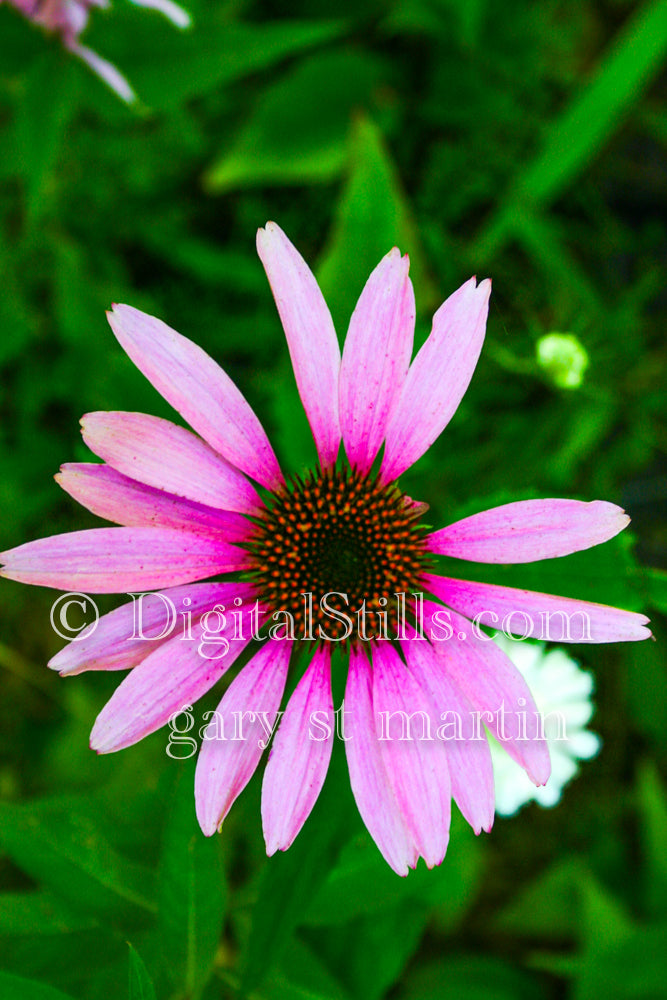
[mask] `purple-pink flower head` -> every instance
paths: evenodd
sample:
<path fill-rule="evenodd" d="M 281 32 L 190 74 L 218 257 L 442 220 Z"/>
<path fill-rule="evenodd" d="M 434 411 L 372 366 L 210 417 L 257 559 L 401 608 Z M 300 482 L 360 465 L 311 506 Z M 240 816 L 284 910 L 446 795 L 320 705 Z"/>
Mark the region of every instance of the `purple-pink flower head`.
<path fill-rule="evenodd" d="M 132 360 L 193 430 L 145 414 L 120 412 L 87 414 L 82 421 L 84 441 L 105 464 L 65 464 L 57 478 L 63 488 L 92 512 L 118 525 L 36 540 L 4 554 L 4 576 L 27 583 L 87 592 L 145 592 L 141 634 L 135 632 L 136 598 L 113 611 L 55 656 L 49 665 L 67 675 L 89 669 L 130 670 L 94 724 L 90 745 L 101 753 L 122 749 L 163 726 L 213 687 L 245 649 L 247 661 L 226 689 L 202 741 L 195 778 L 196 811 L 204 834 L 213 835 L 255 770 L 270 737 L 274 736 L 262 786 L 262 820 L 268 853 L 288 849 L 312 809 L 326 776 L 334 739 L 331 649 L 343 649 L 348 663 L 342 726 L 351 784 L 361 816 L 387 862 L 402 875 L 422 857 L 430 867 L 441 863 L 447 847 L 452 796 L 475 832 L 490 829 L 494 814 L 494 784 L 487 728 L 539 786 L 549 780 L 549 752 L 530 690 L 512 662 L 479 626 L 504 624 L 508 630 L 550 640 L 604 642 L 646 639 L 646 617 L 599 604 L 445 577 L 437 572 L 438 555 L 491 563 L 519 563 L 565 555 L 613 538 L 629 521 L 614 504 L 555 499 L 509 503 L 432 532 L 421 521 L 426 505 L 403 494 L 397 480 L 434 442 L 457 409 L 478 361 L 485 330 L 491 282 L 468 280 L 436 311 L 429 339 L 412 359 L 415 309 L 408 259 L 393 249 L 371 273 L 351 319 L 342 355 L 328 309 L 310 269 L 279 227 L 270 222 L 258 234 L 258 248 L 282 321 L 300 394 L 320 459 L 316 467 L 286 482 L 263 427 L 236 385 L 206 353 L 160 321 L 128 306 L 115 306 L 109 317 L 115 335 Z M 291 659 L 297 647 L 309 651 L 308 664 L 281 713 Z M 165 628 L 165 605 L 188 618 L 189 636 Z M 230 574 L 240 582 L 210 582 L 217 574 Z M 230 739 L 229 721 L 244 728 Z"/>
<path fill-rule="evenodd" d="M 90 9 L 94 7 L 109 7 L 109 0 L 7 0 L 27 18 L 48 32 L 59 36 L 64 46 L 79 57 L 125 101 L 129 102 L 135 99 L 134 92 L 125 78 L 115 67 L 92 50 L 80 43 L 80 36 L 88 24 Z M 158 10 L 177 26 L 184 29 L 191 23 L 187 12 L 172 0 L 132 0 L 136 5 Z"/>

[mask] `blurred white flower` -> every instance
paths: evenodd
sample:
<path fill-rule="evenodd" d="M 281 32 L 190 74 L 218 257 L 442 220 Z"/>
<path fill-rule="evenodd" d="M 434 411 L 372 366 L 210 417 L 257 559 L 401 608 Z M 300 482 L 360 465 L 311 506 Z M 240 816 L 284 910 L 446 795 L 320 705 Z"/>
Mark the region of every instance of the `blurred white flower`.
<path fill-rule="evenodd" d="M 545 652 L 545 643 L 512 640 L 498 634 L 494 640 L 511 659 L 528 683 L 544 721 L 544 731 L 548 742 L 552 764 L 551 776 L 545 786 L 535 787 L 524 770 L 511 759 L 500 745 L 490 739 L 496 792 L 496 812 L 500 815 L 510 816 L 533 799 L 545 807 L 553 807 L 560 800 L 563 788 L 579 772 L 578 761 L 594 757 L 601 744 L 599 736 L 585 728 L 595 710 L 591 698 L 594 688 L 593 675 L 581 669 L 575 661 L 560 648 Z"/>

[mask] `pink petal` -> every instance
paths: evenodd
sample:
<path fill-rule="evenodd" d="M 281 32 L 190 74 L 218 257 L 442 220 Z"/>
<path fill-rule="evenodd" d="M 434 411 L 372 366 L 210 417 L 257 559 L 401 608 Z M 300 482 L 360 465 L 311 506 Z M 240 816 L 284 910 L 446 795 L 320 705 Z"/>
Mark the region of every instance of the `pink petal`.
<path fill-rule="evenodd" d="M 81 58 L 93 71 L 102 80 L 126 103 L 132 103 L 135 99 L 136 95 L 126 79 L 118 69 L 91 49 L 80 44 L 72 39 L 65 39 L 65 46 L 74 54 Z"/>
<path fill-rule="evenodd" d="M 561 499 L 547 499 L 516 502 L 490 509 L 457 522 L 430 535 L 428 541 L 430 551 L 436 554 L 481 562 L 500 563 L 521 563 L 563 556 L 607 541 L 626 527 L 630 519 L 620 507 L 604 501 L 585 502 Z"/>
<path fill-rule="evenodd" d="M 269 640 L 232 682 L 217 708 L 216 713 L 205 732 L 197 763 L 195 779 L 195 798 L 197 814 L 202 831 L 209 837 L 219 829 L 233 803 L 253 775 L 269 739 L 266 727 L 274 727 L 286 681 L 292 643 Z M 258 717 L 262 715 L 265 727 Z"/>
<path fill-rule="evenodd" d="M 395 247 L 377 266 L 368 280 L 352 316 L 344 348 L 340 374 L 340 415 L 344 445 L 351 465 L 364 474 L 368 472 L 384 440 L 389 412 L 404 382 L 412 352 L 415 318 L 414 292 L 408 275 L 409 261 L 407 257 L 401 258 L 399 250 Z"/>
<path fill-rule="evenodd" d="M 171 717 L 189 708 L 213 686 L 232 664 L 248 643 L 249 637 L 234 642 L 230 637 L 228 650 L 218 658 L 212 658 L 217 650 L 212 642 L 202 647 L 201 640 L 206 636 L 205 619 L 193 626 L 191 640 L 183 641 L 179 636 L 161 645 L 127 675 L 96 719 L 90 738 L 91 748 L 99 753 L 113 752 L 128 747 L 165 725 Z M 230 634 L 232 630 L 226 629 L 220 635 Z M 202 656 L 201 648 L 208 654 Z"/>
<path fill-rule="evenodd" d="M 330 670 L 330 651 L 327 646 L 316 651 L 311 663 L 302 677 L 290 699 L 275 738 L 263 779 L 261 808 L 266 849 L 269 856 L 277 850 L 286 850 L 293 842 L 311 811 L 324 784 L 333 746 L 334 722 Z"/>
<path fill-rule="evenodd" d="M 343 719 L 349 714 L 352 720 L 349 727 L 344 724 L 345 746 L 352 790 L 362 819 L 386 861 L 401 876 L 408 875 L 408 868 L 414 868 L 417 861 L 417 853 L 389 782 L 377 736 L 373 709 L 371 668 L 364 654 L 352 646 L 345 696 Z"/>
<path fill-rule="evenodd" d="M 135 528 L 113 527 L 78 531 L 36 540 L 0 554 L 0 562 L 5 563 L 0 575 L 21 582 L 69 591 L 74 590 L 92 593 L 114 593 L 158 589 L 241 569 L 247 565 L 247 556 L 241 549 L 222 541 L 168 528 Z"/>
<path fill-rule="evenodd" d="M 252 525 L 242 515 L 209 507 L 142 484 L 105 465 L 81 463 L 70 463 L 62 466 L 55 478 L 61 487 L 79 503 L 98 516 L 124 526 L 137 527 L 149 526 L 175 528 L 206 534 L 219 532 L 227 542 L 237 543 L 247 538 Z"/>
<path fill-rule="evenodd" d="M 477 834 L 491 829 L 495 814 L 494 778 L 491 754 L 485 733 L 476 733 L 472 705 L 456 686 L 437 660 L 431 644 L 414 640 L 401 643 L 410 671 L 421 688 L 429 694 L 435 709 L 435 717 L 440 720 L 446 749 L 453 796 L 463 815 Z"/>
<path fill-rule="evenodd" d="M 257 233 L 257 250 L 266 272 L 284 329 L 300 396 L 311 427 L 320 461 L 325 468 L 335 464 L 341 437 L 338 406 L 338 381 L 340 366 L 340 350 L 330 313 L 315 279 L 307 264 L 279 227 L 272 221 Z"/>
<path fill-rule="evenodd" d="M 203 613 L 217 604 L 225 607 L 229 613 L 235 611 L 234 598 L 253 604 L 251 585 L 235 583 L 188 584 L 154 593 L 135 594 L 134 599 L 101 617 L 49 660 L 48 666 L 63 675 L 72 675 L 88 670 L 116 670 L 132 668 L 147 657 L 157 646 L 172 637 L 188 635 L 189 622 L 196 623 Z"/>
<path fill-rule="evenodd" d="M 432 709 L 429 699 L 389 644 L 379 643 L 373 647 L 373 704 L 380 750 L 393 792 L 419 854 L 423 856 L 428 867 L 440 864 L 446 852 L 449 836 L 451 801 L 451 789 L 445 747 L 432 730 L 429 735 L 421 731 L 419 717 L 415 718 L 411 739 L 408 733 L 402 733 L 403 720 L 423 712 L 433 730 Z M 394 713 L 403 713 L 403 719 L 394 717 Z"/>
<path fill-rule="evenodd" d="M 452 638 L 442 641 L 434 641 L 431 647 L 434 682 L 439 686 L 445 676 L 462 693 L 480 715 L 476 723 L 481 735 L 485 725 L 511 757 L 524 769 L 535 784 L 542 785 L 548 780 L 551 769 L 548 746 L 543 736 L 537 707 L 524 678 L 509 658 L 493 641 L 476 638 L 469 621 L 430 602 L 425 602 L 424 608 L 428 635 L 443 635 L 442 630 L 436 631 L 431 620 L 435 611 L 444 612 L 453 630 Z"/>
<path fill-rule="evenodd" d="M 381 473 L 386 482 L 396 479 L 420 457 L 438 437 L 455 412 L 471 380 L 483 343 L 491 284 L 488 278 L 477 287 L 472 277 L 447 299 L 434 316 L 432 332 L 412 363 L 399 396 L 389 416 Z"/>
<path fill-rule="evenodd" d="M 137 5 L 146 8 L 154 9 L 160 12 L 166 17 L 171 20 L 173 24 L 182 29 L 189 27 L 191 23 L 191 19 L 189 13 L 171 0 L 131 0 Z"/>
<path fill-rule="evenodd" d="M 260 422 L 243 396 L 226 373 L 199 347 L 157 319 L 127 305 L 115 305 L 108 316 L 111 327 L 121 345 L 135 364 L 161 394 L 216 451 L 231 463 L 269 489 L 276 489 L 284 482 L 274 453 Z"/>
<path fill-rule="evenodd" d="M 119 472 L 147 485 L 202 504 L 242 513 L 257 511 L 262 505 L 256 491 L 244 475 L 226 461 L 207 444 L 189 431 L 161 418 L 140 413 L 100 411 L 86 414 L 81 420 L 82 436 L 91 450 Z"/>
<path fill-rule="evenodd" d="M 477 583 L 432 575 L 424 575 L 425 585 L 439 600 L 482 625 L 501 629 L 508 634 L 554 642 L 593 642 L 597 643 L 640 640 L 650 637 L 651 633 L 645 626 L 648 620 L 644 615 L 599 604 L 502 586 Z"/>

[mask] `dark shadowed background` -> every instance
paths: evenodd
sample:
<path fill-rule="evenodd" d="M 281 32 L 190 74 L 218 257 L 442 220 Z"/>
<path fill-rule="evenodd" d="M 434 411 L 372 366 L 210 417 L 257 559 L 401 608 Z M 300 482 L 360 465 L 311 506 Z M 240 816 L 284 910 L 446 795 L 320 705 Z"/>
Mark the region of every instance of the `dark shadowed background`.
<path fill-rule="evenodd" d="M 431 503 L 430 523 L 443 524 L 500 502 L 537 496 L 611 500 L 626 507 L 634 523 L 620 539 L 581 555 L 515 569 L 468 567 L 471 576 L 645 611 L 653 617 L 657 642 L 572 649 L 597 682 L 595 728 L 604 744 L 552 811 L 531 805 L 478 840 L 457 814 L 445 863 L 400 879 L 384 864 L 356 813 L 339 752 L 318 805 L 292 849 L 266 863 L 261 835 L 258 776 L 241 796 L 218 838 L 204 840 L 193 817 L 192 762 L 168 759 L 164 731 L 119 754 L 99 758 L 88 749 L 88 730 L 119 678 L 101 673 L 60 680 L 44 664 L 62 644 L 48 624 L 54 592 L 1 581 L 0 605 L 0 996 L 25 1000 L 150 998 L 149 976 L 159 1000 L 237 997 L 240 984 L 258 1000 L 480 1000 L 654 998 L 666 996 L 667 914 L 667 688 L 662 614 L 667 613 L 667 365 L 665 269 L 667 262 L 667 3 L 618 0 L 386 0 L 190 2 L 194 28 L 182 34 L 158 15 L 115 0 L 111 10 L 94 12 L 84 41 L 122 69 L 143 101 L 130 110 L 77 61 L 3 3 L 0 13 L 0 547 L 98 523 L 53 483 L 60 462 L 89 460 L 77 424 L 88 410 L 123 409 L 175 416 L 120 350 L 103 315 L 112 302 L 126 302 L 157 315 L 208 350 L 231 374 L 258 412 L 286 470 L 298 473 L 314 456 L 275 307 L 253 244 L 257 227 L 274 218 L 316 269 L 341 336 L 369 271 L 395 243 L 411 257 L 421 344 L 438 303 L 473 273 L 494 278 L 487 342 L 469 391 L 446 433 L 402 482 L 407 493 Z M 562 369 L 537 363 L 539 339 L 553 332 L 573 334 L 590 361 L 579 387 L 564 388 Z"/>

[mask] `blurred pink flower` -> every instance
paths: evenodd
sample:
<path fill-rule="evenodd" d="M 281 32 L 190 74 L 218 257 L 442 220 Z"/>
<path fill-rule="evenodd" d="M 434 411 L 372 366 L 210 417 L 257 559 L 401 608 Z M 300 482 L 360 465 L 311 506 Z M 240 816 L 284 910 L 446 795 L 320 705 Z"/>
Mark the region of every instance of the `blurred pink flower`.
<path fill-rule="evenodd" d="M 136 97 L 126 79 L 115 67 L 92 50 L 82 45 L 78 39 L 87 25 L 91 7 L 109 7 L 109 0 L 7 0 L 29 19 L 51 33 L 59 35 L 65 47 L 78 56 L 125 101 L 130 102 Z M 180 28 L 187 27 L 191 22 L 187 12 L 171 0 L 130 0 L 136 5 L 160 11 Z"/>
<path fill-rule="evenodd" d="M 103 616 L 96 629 L 57 653 L 49 665 L 67 675 L 90 669 L 131 669 L 92 728 L 91 746 L 100 752 L 118 751 L 158 729 L 211 688 L 249 644 L 252 614 L 269 616 L 275 630 L 228 686 L 201 746 L 195 780 L 196 811 L 204 834 L 213 835 L 253 773 L 278 716 L 294 646 L 309 632 L 311 658 L 281 717 L 263 779 L 262 816 L 268 854 L 288 848 L 304 824 L 325 780 L 334 738 L 331 669 L 332 642 L 339 642 L 349 659 L 343 727 L 351 784 L 361 816 L 389 865 L 403 875 L 423 857 L 429 867 L 441 863 L 447 847 L 452 796 L 475 831 L 490 830 L 494 814 L 493 770 L 483 722 L 538 786 L 550 777 L 549 755 L 529 688 L 507 655 L 473 624 L 482 612 L 484 625 L 519 618 L 519 632 L 542 636 L 546 614 L 552 640 L 605 642 L 643 639 L 650 635 L 643 615 L 582 601 L 443 577 L 434 571 L 437 555 L 493 563 L 519 563 L 565 555 L 611 539 L 629 523 L 624 511 L 610 503 L 552 499 L 509 503 L 432 532 L 419 522 L 425 506 L 402 494 L 395 481 L 429 448 L 452 417 L 472 377 L 484 338 L 491 282 L 466 281 L 435 313 L 431 335 L 412 361 L 415 306 L 407 259 L 393 249 L 372 272 L 352 316 L 342 356 L 327 306 L 311 271 L 279 227 L 270 222 L 258 234 L 258 248 L 282 319 L 299 391 L 316 443 L 319 466 L 287 485 L 262 425 L 236 386 L 206 353 L 160 321 L 128 306 L 115 306 L 108 319 L 117 338 L 135 364 L 196 432 L 140 413 L 90 413 L 82 419 L 84 441 L 105 464 L 65 464 L 57 478 L 63 488 L 95 514 L 121 525 L 40 539 L 3 554 L 4 576 L 27 583 L 88 592 L 134 592 L 168 588 L 162 592 L 190 623 L 192 642 L 165 631 L 163 598 L 147 597 L 143 640 L 135 635 L 133 602 Z M 373 633 L 349 632 L 342 611 L 353 614 L 364 604 Z M 402 622 L 397 594 L 427 596 Z M 220 725 L 241 718 L 244 738 L 223 740 Z M 588 625 L 570 637 L 570 617 L 580 614 Z M 231 572 L 243 581 L 191 583 Z M 401 730 L 416 721 L 425 729 L 413 735 Z M 307 594 L 313 594 L 314 618 L 309 622 Z M 349 466 L 337 457 L 342 439 Z M 328 594 L 333 614 L 318 604 Z M 218 657 L 215 642 L 229 646 Z"/>

